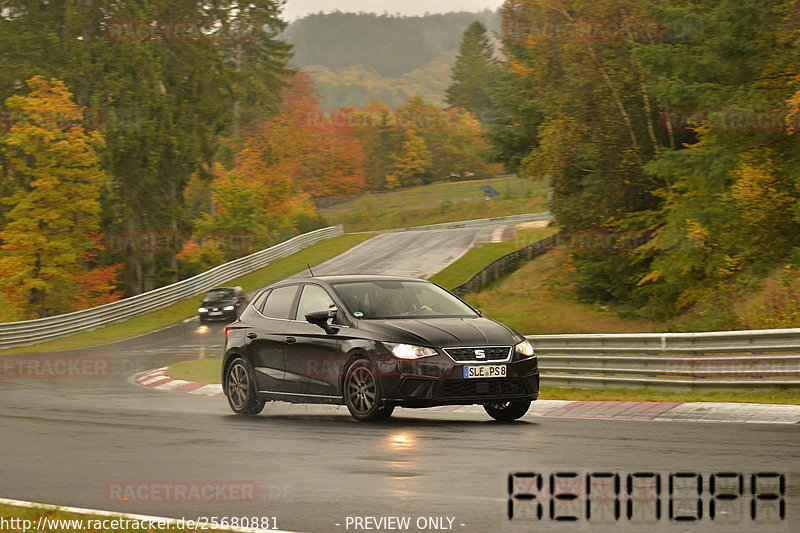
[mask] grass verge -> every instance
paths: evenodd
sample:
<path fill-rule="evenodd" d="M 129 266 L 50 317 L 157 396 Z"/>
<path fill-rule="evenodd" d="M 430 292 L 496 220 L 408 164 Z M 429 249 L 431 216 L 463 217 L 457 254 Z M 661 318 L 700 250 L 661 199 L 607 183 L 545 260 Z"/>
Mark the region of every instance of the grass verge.
<path fill-rule="evenodd" d="M 523 334 L 596 333 L 640 333 L 666 330 L 666 324 L 647 320 L 622 318 L 611 308 L 599 305 L 582 303 L 577 298 L 568 261 L 569 257 L 567 249 L 556 249 L 534 259 L 509 275 L 502 278 L 481 292 L 467 295 L 465 299 L 469 304 L 482 311 L 484 315 L 502 322 Z"/>
<path fill-rule="evenodd" d="M 558 229 L 552 228 L 538 228 L 540 229 L 518 230 L 514 238 L 500 243 L 489 243 L 477 246 L 470 250 L 460 258 L 446 268 L 430 278 L 430 280 L 448 289 L 452 289 L 465 282 L 472 276 L 497 259 L 555 233 Z"/>
<path fill-rule="evenodd" d="M 24 353 L 36 353 L 84 348 L 121 340 L 168 327 L 195 315 L 200 296 L 194 296 L 175 303 L 168 307 L 94 330 L 44 342 L 31 346 L 26 346 L 0 350 L 0 356 Z M 371 235 L 345 235 L 320 242 L 287 257 L 276 260 L 259 270 L 227 282 L 221 285 L 240 285 L 247 291 L 252 291 L 305 269 L 307 264 L 316 265 L 336 256 L 371 237 Z"/>
<path fill-rule="evenodd" d="M 221 367 L 222 359 L 197 359 L 184 361 L 171 365 L 167 368 L 166 375 L 172 378 L 193 382 L 208 383 L 221 383 Z"/>
<path fill-rule="evenodd" d="M 585 401 L 653 401 L 676 402 L 719 402 L 742 403 L 780 404 L 800 404 L 800 393 L 778 388 L 751 391 L 710 391 L 674 392 L 645 389 L 584 389 L 551 387 L 543 386 L 540 391 L 540 399 L 576 400 Z"/>
<path fill-rule="evenodd" d="M 480 186 L 491 186 L 505 197 L 523 196 L 531 187 L 531 182 L 515 176 L 459 181 L 440 182 L 424 185 L 386 191 L 367 193 L 351 199 L 330 205 L 325 205 L 326 199 L 318 199 L 319 207 L 319 213 L 326 218 L 339 217 L 349 214 L 356 210 L 366 197 L 378 201 L 382 208 L 388 211 L 399 211 L 408 209 L 412 206 L 423 208 L 434 208 L 445 202 L 459 202 L 473 200 L 482 200 L 486 194 L 480 190 Z"/>
<path fill-rule="evenodd" d="M 590 389 L 562 388 L 543 386 L 540 391 L 540 399 L 559 400 L 604 401 L 658 401 L 681 402 L 718 402 L 780 404 L 800 404 L 800 393 L 778 388 L 751 391 L 707 391 L 673 392 L 644 389 Z M 165 373 L 172 378 L 205 383 L 220 383 L 221 359 L 183 361 L 170 366 Z"/>
<path fill-rule="evenodd" d="M 440 183 L 406 189 L 401 191 L 364 195 L 356 200 L 346 202 L 320 211 L 331 224 L 343 224 L 347 232 L 378 230 L 510 215 L 545 211 L 547 207 L 545 185 L 527 182 L 518 178 L 495 178 L 494 180 L 480 180 L 472 182 L 458 182 Z M 482 199 L 478 185 L 509 179 L 518 184 L 507 194 L 503 185 L 495 182 L 495 188 L 504 195 L 489 201 Z"/>

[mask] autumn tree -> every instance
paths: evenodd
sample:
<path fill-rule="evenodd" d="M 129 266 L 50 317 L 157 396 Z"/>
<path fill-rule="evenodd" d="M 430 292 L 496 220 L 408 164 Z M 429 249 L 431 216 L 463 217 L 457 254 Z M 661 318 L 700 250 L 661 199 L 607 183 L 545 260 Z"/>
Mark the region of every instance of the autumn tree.
<path fill-rule="evenodd" d="M 77 105 L 86 106 L 100 120 L 106 143 L 101 156 L 113 183 L 103 196 L 103 231 L 129 234 L 190 232 L 192 217 L 184 216 L 183 191 L 190 179 L 211 180 L 213 163 L 225 155 L 221 140 L 232 135 L 235 124 L 247 125 L 254 118 L 276 110 L 291 48 L 278 37 L 285 24 L 280 18 L 282 2 L 270 0 L 249 3 L 209 1 L 201 3 L 150 0 L 146 2 L 76 2 L 57 0 L 34 5 L 25 0 L 4 0 L 0 20 L 0 101 L 25 89 L 21 81 L 38 74 L 61 79 L 73 90 Z M 99 259 L 107 264 L 125 261 L 122 279 L 128 292 L 136 294 L 176 280 L 179 270 L 175 253 L 153 254 L 143 250 L 122 254 L 102 253 Z M 178 21 L 205 21 L 204 31 L 176 33 Z M 165 24 L 159 31 L 150 32 L 156 23 Z"/>
<path fill-rule="evenodd" d="M 84 128 L 84 109 L 74 103 L 72 94 L 61 81 L 36 76 L 27 82 L 31 91 L 28 96 L 11 96 L 4 103 L 17 119 L 0 140 L 0 144 L 7 167 L 3 179 L 11 194 L 2 200 L 9 207 L 0 236 L 0 289 L 7 303 L 17 311 L 20 318 L 33 318 L 66 312 L 106 302 L 115 297 L 113 279 L 118 272 L 117 266 L 97 268 L 93 261 L 100 248 L 100 194 L 110 181 L 101 167 L 99 151 L 104 145 L 103 135 Z"/>
<path fill-rule="evenodd" d="M 559 225 L 569 232 L 635 233 L 644 237 L 644 245 L 627 253 L 574 251 L 570 260 L 582 300 L 620 304 L 627 312 L 661 319 L 692 312 L 692 328 L 722 328 L 750 323 L 734 309 L 776 271 L 794 274 L 800 245 L 797 212 L 799 158 L 796 127 L 798 43 L 796 2 L 787 0 L 689 1 L 672 4 L 611 0 L 604 2 L 513 0 L 503 5 L 504 51 L 507 55 L 505 87 L 515 87 L 497 99 L 505 116 L 490 135 L 495 154 L 530 178 L 548 179 L 553 191 L 551 208 Z"/>
<path fill-rule="evenodd" d="M 463 109 L 441 109 L 416 95 L 395 111 L 375 99 L 367 108 L 352 111 L 348 119 L 355 127 L 358 137 L 363 141 L 366 158 L 367 175 L 373 190 L 433 182 L 471 175 L 483 177 L 493 174 L 497 169 L 489 165 L 485 158 L 488 146 L 484 138 L 485 131 L 472 114 Z M 408 164 L 417 157 L 409 157 L 410 153 L 420 157 L 412 173 Z M 415 140 L 417 136 L 423 141 L 422 146 Z"/>
<path fill-rule="evenodd" d="M 405 132 L 406 138 L 399 153 L 392 156 L 393 162 L 393 168 L 386 177 L 386 184 L 389 189 L 414 185 L 421 185 L 427 172 L 431 165 L 432 155 L 427 149 L 424 141 L 412 128 Z"/>
<path fill-rule="evenodd" d="M 316 196 L 353 194 L 364 189 L 364 157 L 360 142 L 349 125 L 328 120 L 318 107 L 310 79 L 305 73 L 298 73 L 282 92 L 279 110 L 274 116 L 262 117 L 248 133 L 230 168 L 216 167 L 213 188 L 215 192 L 215 213 L 207 212 L 193 222 L 196 228 L 193 239 L 181 253 L 181 257 L 188 265 L 207 265 L 244 254 L 244 250 L 222 250 L 215 236 L 233 232 L 249 236 L 256 248 L 263 248 L 292 235 L 321 227 L 323 223 L 310 199 Z"/>
<path fill-rule="evenodd" d="M 395 111 L 385 103 L 373 98 L 369 105 L 363 108 L 355 110 L 349 117 L 349 121 L 354 125 L 356 135 L 361 142 L 365 156 L 365 180 L 368 190 L 383 190 L 387 188 L 386 177 L 391 170 L 394 162 L 392 158 L 403 143 L 403 131 L 397 125 L 397 119 Z"/>
<path fill-rule="evenodd" d="M 179 255 L 183 276 L 193 275 L 225 262 L 265 247 L 272 241 L 270 234 L 270 218 L 263 213 L 261 195 L 256 184 L 245 182 L 233 176 L 220 176 L 213 182 L 215 206 L 214 214 L 204 213 L 194 222 L 195 230 Z"/>

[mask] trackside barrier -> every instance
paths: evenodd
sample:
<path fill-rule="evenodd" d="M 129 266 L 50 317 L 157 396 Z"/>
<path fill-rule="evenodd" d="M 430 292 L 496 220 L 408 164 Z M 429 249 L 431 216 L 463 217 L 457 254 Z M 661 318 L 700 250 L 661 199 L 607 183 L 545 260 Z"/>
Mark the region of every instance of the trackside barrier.
<path fill-rule="evenodd" d="M 394 232 L 434 230 L 459 228 L 478 227 L 490 225 L 507 224 L 518 224 L 524 222 L 550 220 L 553 215 L 549 212 L 540 212 L 498 217 L 484 218 L 434 224 L 372 231 L 360 232 L 355 233 L 381 233 Z"/>
<path fill-rule="evenodd" d="M 521 261 L 528 261 L 554 248 L 558 243 L 558 234 L 540 240 L 497 259 L 475 274 L 462 284 L 454 288 L 451 292 L 461 297 L 469 293 L 480 292 L 493 282 L 510 273 L 516 271 Z"/>
<path fill-rule="evenodd" d="M 686 333 L 546 335 L 535 335 L 526 337 L 534 344 L 542 374 L 541 382 L 543 386 L 594 388 L 649 388 L 667 390 L 718 389 L 751 389 L 769 387 L 800 388 L 800 329 L 777 329 L 720 332 Z"/>
<path fill-rule="evenodd" d="M 280 258 L 288 256 L 323 240 L 343 235 L 342 225 L 324 228 L 300 235 L 276 245 L 218 266 L 200 274 L 173 284 L 114 302 L 88 309 L 55 316 L 16 322 L 0 323 L 0 349 L 31 344 L 55 338 L 90 330 L 152 311 L 164 308 L 178 301 L 198 295 L 222 283 L 257 270 Z"/>

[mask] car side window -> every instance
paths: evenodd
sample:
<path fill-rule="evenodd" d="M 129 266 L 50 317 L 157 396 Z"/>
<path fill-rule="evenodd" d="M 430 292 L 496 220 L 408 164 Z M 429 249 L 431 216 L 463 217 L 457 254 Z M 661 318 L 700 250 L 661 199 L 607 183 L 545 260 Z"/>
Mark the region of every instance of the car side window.
<path fill-rule="evenodd" d="M 317 285 L 311 284 L 305 284 L 300 299 L 296 315 L 296 320 L 305 321 L 305 315 L 309 313 L 320 311 L 326 311 L 335 306 L 334 302 L 326 290 Z"/>
<path fill-rule="evenodd" d="M 267 298 L 262 311 L 263 315 L 269 318 L 288 319 L 298 288 L 297 284 L 273 289 Z"/>

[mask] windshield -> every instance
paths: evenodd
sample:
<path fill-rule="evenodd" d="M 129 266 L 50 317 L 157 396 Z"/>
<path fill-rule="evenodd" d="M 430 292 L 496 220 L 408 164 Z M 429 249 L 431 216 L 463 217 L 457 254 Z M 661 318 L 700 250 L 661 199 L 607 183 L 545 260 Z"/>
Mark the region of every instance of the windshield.
<path fill-rule="evenodd" d="M 333 284 L 334 288 L 340 296 L 355 318 L 372 319 L 438 317 L 473 317 L 478 316 L 471 308 L 448 292 L 434 284 L 422 281 L 363 281 L 359 282 L 345 282 Z"/>
<path fill-rule="evenodd" d="M 204 297 L 203 301 L 213 301 L 225 299 L 234 299 L 235 295 L 234 291 L 230 289 L 225 289 L 223 290 L 215 290 L 211 291 Z"/>

